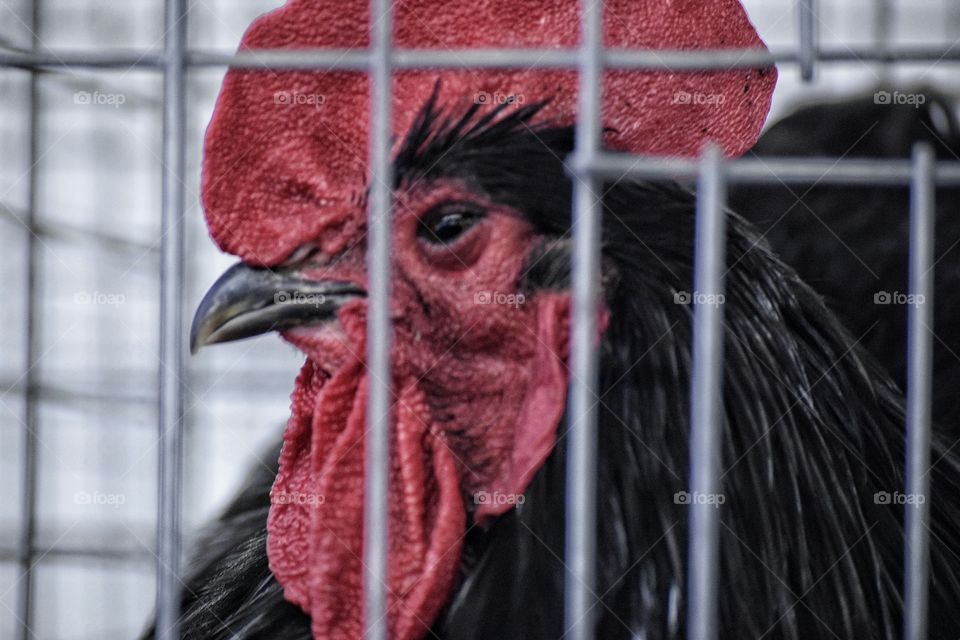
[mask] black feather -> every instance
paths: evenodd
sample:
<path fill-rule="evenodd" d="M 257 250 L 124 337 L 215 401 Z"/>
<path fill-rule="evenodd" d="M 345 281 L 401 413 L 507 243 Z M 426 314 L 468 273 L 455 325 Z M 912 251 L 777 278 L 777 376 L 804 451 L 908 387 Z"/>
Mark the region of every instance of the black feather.
<path fill-rule="evenodd" d="M 268 568 L 266 550 L 266 525 L 270 502 L 269 493 L 277 472 L 280 447 L 274 446 L 260 458 L 273 464 L 258 463 L 248 475 L 241 492 L 216 521 L 207 528 L 196 546 L 190 571 L 183 584 L 181 635 L 182 640 L 225 640 L 251 638 L 272 638 L 290 640 L 312 640 L 309 617 L 297 606 L 284 600 L 282 590 Z M 145 640 L 156 637 L 152 627 L 141 637 Z"/>
<path fill-rule="evenodd" d="M 900 387 L 905 388 L 907 307 L 901 304 L 874 304 L 876 293 L 908 292 L 909 190 L 906 186 L 878 187 L 818 185 L 812 187 L 743 185 L 730 189 L 731 205 L 759 228 L 777 253 L 824 296 L 828 305 L 856 335 L 864 334 L 863 344 L 881 360 Z M 938 160 L 960 159 L 960 129 L 953 115 L 954 106 L 948 99 L 928 90 L 918 94 L 927 100 L 921 105 L 877 104 L 873 94 L 802 108 L 770 127 L 752 151 L 758 156 L 814 156 L 886 159 L 909 159 L 915 142 L 930 143 Z M 960 380 L 960 187 L 941 187 L 936 193 L 934 333 L 934 414 L 939 423 L 960 435 L 960 404 L 956 401 Z"/>

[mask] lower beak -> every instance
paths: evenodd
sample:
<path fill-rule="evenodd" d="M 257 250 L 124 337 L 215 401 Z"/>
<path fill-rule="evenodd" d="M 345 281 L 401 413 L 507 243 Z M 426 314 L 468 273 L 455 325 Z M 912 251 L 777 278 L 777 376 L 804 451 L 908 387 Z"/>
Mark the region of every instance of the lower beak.
<path fill-rule="evenodd" d="M 334 318 L 338 309 L 347 301 L 365 295 L 364 291 L 352 283 L 339 281 L 321 281 L 306 279 L 290 271 L 255 268 L 239 263 L 230 268 L 214 283 L 199 305 L 192 324 L 190 340 L 191 353 L 195 353 L 205 345 L 238 340 L 262 334 L 271 331 L 327 322 Z"/>

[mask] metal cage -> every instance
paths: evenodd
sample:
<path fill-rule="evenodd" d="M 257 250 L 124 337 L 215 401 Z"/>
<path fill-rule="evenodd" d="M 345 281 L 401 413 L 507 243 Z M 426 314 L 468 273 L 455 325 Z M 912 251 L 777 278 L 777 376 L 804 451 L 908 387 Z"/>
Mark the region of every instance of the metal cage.
<path fill-rule="evenodd" d="M 166 0 L 162 51 L 50 50 L 40 40 L 41 0 L 34 0 L 23 21 L 32 36 L 29 48 L 0 47 L 0 69 L 19 70 L 30 80 L 26 147 L 28 195 L 24 210 L 11 213 L 26 230 L 24 256 L 26 334 L 22 374 L 2 392 L 20 396 L 18 427 L 24 433 L 18 537 L 3 553 L 16 564 L 14 617 L 17 638 L 34 638 L 36 565 L 48 553 L 83 555 L 91 550 L 44 548 L 37 544 L 38 457 L 44 445 L 38 435 L 40 405 L 46 393 L 34 367 L 50 346 L 34 321 L 41 313 L 37 281 L 44 240 L 51 232 L 37 216 L 39 186 L 34 169 L 44 153 L 39 144 L 38 85 L 43 74 L 67 74 L 77 70 L 132 70 L 162 77 L 162 216 L 157 247 L 144 249 L 159 260 L 157 386 L 158 490 L 155 555 L 158 638 L 178 638 L 182 542 L 181 503 L 188 372 L 184 334 L 187 204 L 185 200 L 188 75 L 204 68 L 345 69 L 369 72 L 372 84 L 369 290 L 368 356 L 374 381 L 388 381 L 390 330 L 387 312 L 390 222 L 390 76 L 397 69 L 526 67 L 574 69 L 579 72 L 580 91 L 576 149 L 567 164 L 574 181 L 574 254 L 570 413 L 566 626 L 573 640 L 591 639 L 595 550 L 596 385 L 597 355 L 593 344 L 599 235 L 597 186 L 603 179 L 679 177 L 698 180 L 695 290 L 708 295 L 723 293 L 725 192 L 728 183 L 909 185 L 911 192 L 910 292 L 933 300 L 933 207 L 935 185 L 960 185 L 960 161 L 936 162 L 927 148 L 918 148 L 912 161 L 796 158 L 724 160 L 715 148 L 696 161 L 613 155 L 600 149 L 599 82 L 603 69 L 696 70 L 759 67 L 775 64 L 798 71 L 807 83 L 821 66 L 851 62 L 954 64 L 960 62 L 960 47 L 912 46 L 894 48 L 882 40 L 868 46 L 822 46 L 817 35 L 821 27 L 813 0 L 795 2 L 799 47 L 771 51 L 605 51 L 601 45 L 603 2 L 583 2 L 582 46 L 575 49 L 435 51 L 391 48 L 391 0 L 371 0 L 371 14 L 377 16 L 370 50 L 277 51 L 230 54 L 188 47 L 187 24 L 192 9 L 185 0 Z M 722 344 L 722 309 L 704 304 L 695 308 L 691 413 L 690 491 L 710 494 L 719 486 L 718 458 Z M 369 400 L 370 435 L 367 464 L 365 564 L 372 579 L 365 581 L 370 639 L 386 638 L 384 577 L 386 570 L 387 440 L 388 385 L 372 382 Z M 930 444 L 931 332 L 932 315 L 928 304 L 910 308 L 907 493 L 926 494 Z M 689 638 L 716 638 L 718 514 L 709 504 L 693 504 L 692 508 L 688 622 Z M 908 511 L 905 639 L 925 638 L 926 585 L 928 578 L 926 507 Z M 888 24 L 891 2 L 876 2 L 881 24 Z M 125 557 L 122 550 L 100 549 L 102 557 Z"/>

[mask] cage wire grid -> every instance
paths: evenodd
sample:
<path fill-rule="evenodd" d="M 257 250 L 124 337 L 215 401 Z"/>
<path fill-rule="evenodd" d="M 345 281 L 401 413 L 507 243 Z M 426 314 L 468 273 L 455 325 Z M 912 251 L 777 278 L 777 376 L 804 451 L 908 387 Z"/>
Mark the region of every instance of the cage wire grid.
<path fill-rule="evenodd" d="M 53 550 L 36 547 L 38 457 L 43 444 L 37 435 L 42 384 L 35 366 L 48 348 L 36 321 L 41 312 L 37 291 L 44 230 L 38 217 L 37 165 L 44 154 L 39 145 L 38 84 L 42 74 L 71 72 L 76 69 L 144 71 L 162 76 L 161 212 L 159 248 L 159 345 L 157 373 L 158 487 L 155 557 L 158 638 L 177 638 L 181 585 L 183 451 L 190 379 L 184 340 L 186 246 L 186 135 L 188 75 L 191 70 L 228 67 L 367 71 L 371 82 L 369 253 L 368 359 L 372 377 L 369 399 L 365 545 L 367 638 L 386 639 L 385 604 L 388 432 L 390 327 L 387 310 L 390 268 L 390 77 L 401 69 L 526 67 L 575 69 L 580 76 L 579 115 L 574 154 L 566 162 L 573 180 L 574 260 L 569 431 L 571 443 L 567 474 L 566 627 L 572 640 L 592 639 L 594 585 L 597 354 L 594 345 L 600 234 L 597 188 L 604 180 L 685 178 L 698 181 L 694 290 L 709 296 L 723 294 L 725 189 L 730 183 L 910 185 L 910 294 L 923 295 L 927 303 L 910 307 L 907 409 L 907 494 L 928 493 L 932 330 L 934 186 L 960 185 L 960 161 L 935 161 L 929 148 L 918 145 L 912 160 L 854 160 L 839 158 L 725 159 L 712 147 L 697 161 L 608 154 L 600 148 L 600 81 L 604 69 L 699 70 L 779 66 L 796 69 L 804 82 L 811 83 L 819 67 L 842 62 L 953 64 L 960 62 L 960 47 L 915 45 L 893 49 L 889 43 L 891 2 L 876 2 L 880 38 L 872 46 L 827 48 L 818 41 L 823 24 L 813 0 L 795 2 L 798 47 L 767 52 L 726 50 L 697 52 L 605 50 L 602 45 L 603 2 L 582 2 L 582 44 L 577 49 L 434 51 L 391 48 L 392 1 L 370 0 L 374 23 L 370 50 L 273 51 L 231 54 L 188 47 L 187 26 L 191 9 L 186 0 L 165 0 L 162 51 L 49 50 L 42 41 L 41 2 L 32 2 L 23 25 L 31 35 L 29 49 L 0 48 L 0 68 L 24 70 L 29 78 L 27 201 L 18 219 L 26 229 L 26 325 L 24 371 L 14 385 L 22 395 L 23 460 L 20 529 L 12 555 L 18 565 L 14 614 L 16 638 L 33 638 L 32 625 L 37 618 L 34 577 L 36 563 Z M 719 305 L 697 305 L 694 314 L 691 413 L 690 491 L 708 495 L 718 491 L 719 414 L 721 401 L 722 309 Z M 710 504 L 692 504 L 689 558 L 688 637 L 716 639 L 718 514 Z M 904 638 L 925 638 L 928 506 L 907 510 Z"/>

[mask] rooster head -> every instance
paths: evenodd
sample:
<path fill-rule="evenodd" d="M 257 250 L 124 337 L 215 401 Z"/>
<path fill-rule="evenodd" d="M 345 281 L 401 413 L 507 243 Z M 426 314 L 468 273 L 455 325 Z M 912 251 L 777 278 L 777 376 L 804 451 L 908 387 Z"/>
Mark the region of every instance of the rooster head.
<path fill-rule="evenodd" d="M 565 272 L 570 246 L 563 234 L 547 228 L 537 211 L 569 206 L 562 187 L 539 179 L 546 169 L 563 176 L 562 150 L 571 148 L 578 80 L 572 70 L 404 70 L 393 75 L 394 161 L 391 314 L 392 321 L 388 602 L 391 638 L 423 637 L 455 589 L 464 534 L 522 503 L 525 489 L 553 450 L 565 404 L 570 301 Z M 242 258 L 210 290 L 196 314 L 192 347 L 276 331 L 307 355 L 296 384 L 269 516 L 268 552 L 271 570 L 289 599 L 311 615 L 315 638 L 345 639 L 362 637 L 364 444 L 368 374 L 365 366 L 368 78 L 356 72 L 231 70 L 224 83 L 204 145 L 203 200 L 211 235 L 221 248 Z M 771 69 L 716 72 L 606 71 L 603 78 L 604 147 L 636 153 L 694 155 L 710 139 L 735 156 L 754 143 L 768 109 L 776 72 Z M 422 49 L 576 47 L 579 40 L 579 3 L 571 0 L 408 0 L 395 4 L 394 45 Z M 605 3 L 604 45 L 611 47 L 666 49 L 760 48 L 764 46 L 736 0 L 651 2 L 616 0 Z M 240 49 L 367 47 L 370 43 L 367 1 L 294 0 L 254 22 Z M 601 331 L 609 309 L 597 308 Z"/>

